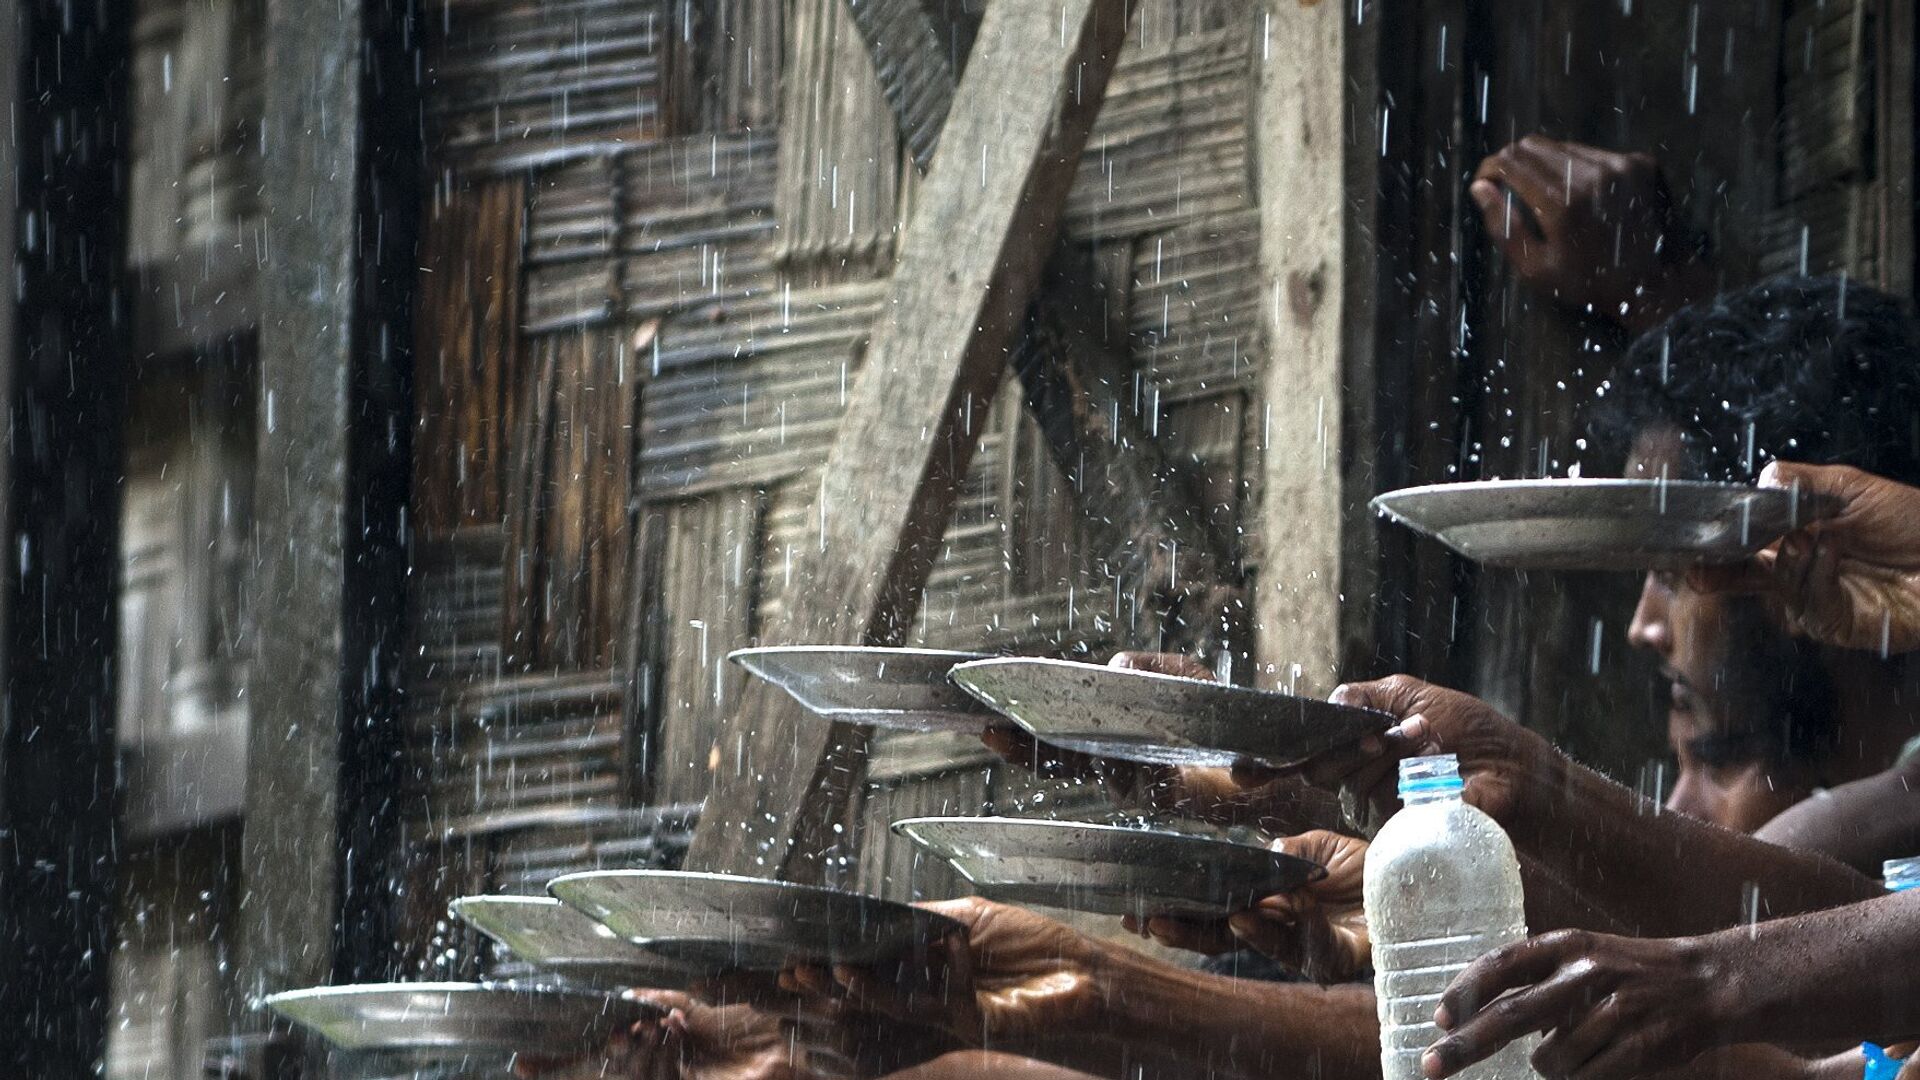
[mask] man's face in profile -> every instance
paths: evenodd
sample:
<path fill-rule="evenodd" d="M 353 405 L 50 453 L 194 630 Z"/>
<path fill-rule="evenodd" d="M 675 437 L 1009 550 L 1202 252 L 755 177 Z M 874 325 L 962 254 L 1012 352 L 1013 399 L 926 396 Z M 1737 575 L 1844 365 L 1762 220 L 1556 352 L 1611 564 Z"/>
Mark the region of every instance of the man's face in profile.
<path fill-rule="evenodd" d="M 1667 808 L 1749 833 L 1812 792 L 1816 763 L 1785 760 L 1785 726 L 1793 708 L 1807 708 L 1809 693 L 1821 697 L 1811 707 L 1830 710 L 1834 704 L 1817 657 L 1775 627 L 1757 601 L 1689 590 L 1679 574 L 1657 572 L 1648 574 L 1628 632 L 1630 642 L 1657 655 L 1668 698 L 1668 740 L 1678 765 Z M 1631 478 L 1693 478 L 1679 431 L 1662 425 L 1642 431 L 1634 441 L 1625 475 Z"/>

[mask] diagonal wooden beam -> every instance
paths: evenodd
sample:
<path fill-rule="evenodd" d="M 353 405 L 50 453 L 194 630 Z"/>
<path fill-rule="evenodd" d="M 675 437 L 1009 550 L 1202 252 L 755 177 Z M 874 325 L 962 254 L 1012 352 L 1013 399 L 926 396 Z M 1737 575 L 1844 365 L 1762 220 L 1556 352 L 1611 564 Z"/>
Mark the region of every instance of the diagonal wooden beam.
<path fill-rule="evenodd" d="M 1057 251 L 1048 285 L 1036 299 L 1012 359 L 1029 410 L 1040 427 L 1053 460 L 1072 483 L 1096 546 L 1115 575 L 1117 587 L 1167 617 L 1170 640 L 1213 647 L 1227 633 L 1222 621 L 1238 610 L 1239 574 L 1235 549 L 1206 507 L 1191 476 L 1171 462 L 1137 416 L 1130 360 L 1099 329 L 1099 299 L 1088 268 Z M 974 21 L 960 0 L 847 0 L 906 144 L 923 168 L 937 145 L 952 102 L 952 90 L 967 62 Z M 1190 597 L 1185 583 L 1200 583 L 1203 595 Z"/>
<path fill-rule="evenodd" d="M 889 294 L 822 475 L 811 518 L 819 523 L 818 543 L 800 557 L 795 588 L 766 641 L 898 643 L 910 625 L 984 419 L 1054 243 L 1064 202 L 1126 29 L 1126 0 L 1063 0 L 1049 4 L 999 3 L 987 12 L 938 154 L 920 192 L 917 211 L 903 237 Z M 816 837 L 843 814 L 856 782 L 861 741 L 853 729 L 808 717 L 782 693 L 756 681 L 718 733 L 720 766 L 687 861 L 693 868 L 780 877 L 819 878 L 825 869 Z"/>
<path fill-rule="evenodd" d="M 848 0 L 849 12 L 870 54 L 882 91 L 897 120 L 903 140 L 919 169 L 924 172 L 930 163 L 974 39 L 979 17 L 967 13 L 964 0 Z"/>

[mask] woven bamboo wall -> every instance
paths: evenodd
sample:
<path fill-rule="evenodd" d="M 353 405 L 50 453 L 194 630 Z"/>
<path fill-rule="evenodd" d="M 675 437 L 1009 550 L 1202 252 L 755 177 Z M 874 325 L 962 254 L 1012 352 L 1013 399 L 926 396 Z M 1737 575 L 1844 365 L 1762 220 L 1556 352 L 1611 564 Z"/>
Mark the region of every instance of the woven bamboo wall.
<path fill-rule="evenodd" d="M 912 210 L 913 172 L 842 0 L 736 0 L 719 6 L 612 0 L 527 5 L 466 0 L 448 5 L 428 37 L 428 120 L 439 180 L 428 212 L 419 308 L 410 733 L 420 780 L 409 798 L 423 852 L 413 884 L 425 896 L 479 883 L 464 838 L 548 812 L 697 802 L 723 752 L 712 736 L 741 683 L 723 655 L 751 643 L 788 592 L 790 557 L 816 535 L 804 511 L 880 302 L 896 233 Z M 1244 505 L 1259 441 L 1256 228 L 1248 143 L 1256 22 L 1245 0 L 1145 3 L 1069 201 L 1065 234 L 1099 270 L 1111 335 L 1136 359 L 1138 408 L 1176 458 L 1197 464 L 1219 501 Z M 996 402 L 931 581 L 915 639 L 932 645 L 1099 656 L 1122 644 L 1153 644 L 1160 628 L 1117 600 L 1092 563 L 1076 503 L 1011 388 Z M 908 889 L 912 857 L 885 837 L 885 822 L 924 809 L 975 812 L 990 802 L 1042 813 L 1062 804 L 1017 777 L 996 777 L 976 744 L 902 735 L 877 740 L 862 875 L 879 888 Z M 605 857 L 590 844 L 576 849 L 582 866 Z"/>

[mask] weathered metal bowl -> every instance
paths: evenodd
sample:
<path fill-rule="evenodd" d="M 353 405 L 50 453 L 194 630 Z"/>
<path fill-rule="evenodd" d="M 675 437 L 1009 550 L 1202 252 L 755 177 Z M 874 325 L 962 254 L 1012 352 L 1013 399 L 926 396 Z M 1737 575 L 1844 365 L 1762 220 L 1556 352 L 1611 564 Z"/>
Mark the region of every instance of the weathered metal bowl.
<path fill-rule="evenodd" d="M 1489 565 L 1523 569 L 1636 571 L 1682 569 L 1692 565 L 1739 561 L 1798 527 L 1838 511 L 1833 499 L 1784 489 L 1699 481 L 1585 478 L 1452 482 L 1403 489 L 1379 495 L 1369 505 L 1383 516 L 1438 541 L 1462 556 Z"/>
<path fill-rule="evenodd" d="M 1244 759 L 1282 768 L 1388 728 L 1394 720 L 1386 714 L 1283 693 L 1128 669 L 1051 659 L 1007 658 L 968 663 L 953 669 L 952 680 L 1044 742 L 1097 756 L 1165 765 L 1228 766 Z"/>
<path fill-rule="evenodd" d="M 590 1051 L 603 1046 L 614 1031 L 659 1014 L 655 1007 L 605 994 L 538 988 L 506 987 L 469 983 L 384 983 L 311 988 L 270 995 L 264 1003 L 285 1018 L 311 1030 L 345 1050 L 399 1052 L 429 1057 L 479 1055 L 491 1053 L 560 1056 Z"/>
<path fill-rule="evenodd" d="M 898 958 L 919 957 L 962 926 L 953 920 L 912 906 L 865 895 L 805 885 L 736 876 L 675 871 L 592 871 L 560 877 L 548 885 L 553 895 L 648 951 L 708 973 L 731 970 L 775 971 L 791 963 L 870 964 Z"/>
<path fill-rule="evenodd" d="M 984 658 L 987 654 L 923 649 L 805 645 L 741 649 L 728 654 L 728 659 L 787 692 L 807 710 L 830 720 L 896 730 L 980 732 L 991 713 L 948 681 L 948 673 L 955 665 Z"/>
<path fill-rule="evenodd" d="M 922 817 L 893 822 L 892 830 L 949 863 L 985 897 L 1016 904 L 1037 904 L 1110 915 L 1172 915 L 1193 918 L 1218 918 L 1249 907 L 1262 897 L 1293 890 L 1326 875 L 1324 866 L 1254 845 L 1174 832 L 1052 820 L 991 817 Z"/>
<path fill-rule="evenodd" d="M 564 985 L 611 990 L 628 988 L 685 989 L 693 980 L 693 972 L 626 941 L 601 924 L 556 899 L 541 897 L 490 895 L 458 898 L 449 905 L 454 914 L 509 950 L 519 960 L 558 977 Z"/>

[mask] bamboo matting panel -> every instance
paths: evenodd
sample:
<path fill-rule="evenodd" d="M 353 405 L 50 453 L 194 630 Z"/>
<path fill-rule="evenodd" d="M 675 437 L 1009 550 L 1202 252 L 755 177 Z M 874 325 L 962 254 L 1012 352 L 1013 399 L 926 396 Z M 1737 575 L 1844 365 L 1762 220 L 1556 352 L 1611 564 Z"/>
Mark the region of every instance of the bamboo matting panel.
<path fill-rule="evenodd" d="M 773 292 L 772 243 L 776 143 L 769 133 L 688 136 L 645 144 L 626 152 L 584 160 L 540 178 L 530 205 L 526 312 L 521 331 L 536 334 L 618 318 L 639 319 L 755 298 Z"/>
<path fill-rule="evenodd" d="M 504 173 L 542 166 L 655 138 L 660 134 L 667 78 L 665 58 L 675 4 L 661 0 L 447 0 L 424 17 L 426 85 L 423 93 L 430 155 L 437 164 L 461 171 Z"/>
<path fill-rule="evenodd" d="M 413 530 L 420 538 L 442 539 L 460 529 L 501 523 L 523 377 L 522 351 L 515 330 L 520 314 L 525 183 L 514 179 L 477 183 L 436 200 L 427 208 L 422 237 L 415 321 Z"/>
<path fill-rule="evenodd" d="M 1248 32 L 1238 29 L 1173 37 L 1161 45 L 1142 49 L 1132 43 L 1116 68 L 1067 204 L 1062 228 L 1070 239 L 1081 240 L 1136 236 L 1253 208 L 1257 202 L 1251 186 L 1249 128 L 1254 86 Z"/>
<path fill-rule="evenodd" d="M 640 375 L 612 326 L 538 337 L 526 343 L 530 371 L 516 435 L 506 511 L 507 569 L 501 640 L 509 669 L 595 668 L 612 666 L 622 617 L 631 538 L 629 526 L 634 434 Z"/>
<path fill-rule="evenodd" d="M 783 109 L 777 209 L 780 228 L 776 259 L 799 273 L 848 264 L 857 267 L 854 277 L 885 271 L 892 259 L 894 234 L 901 214 L 902 153 L 895 117 L 882 92 L 865 45 L 844 0 L 793 0 L 786 34 L 791 67 L 783 84 Z"/>
<path fill-rule="evenodd" d="M 1254 212 L 1225 214 L 1142 239 L 1134 247 L 1134 281 L 1129 314 L 1134 360 L 1147 385 L 1137 411 L 1149 419 L 1149 434 L 1159 435 L 1150 422 L 1157 409 L 1171 403 L 1252 390 L 1265 364 L 1260 308 L 1263 297 L 1259 259 L 1259 227 Z"/>

